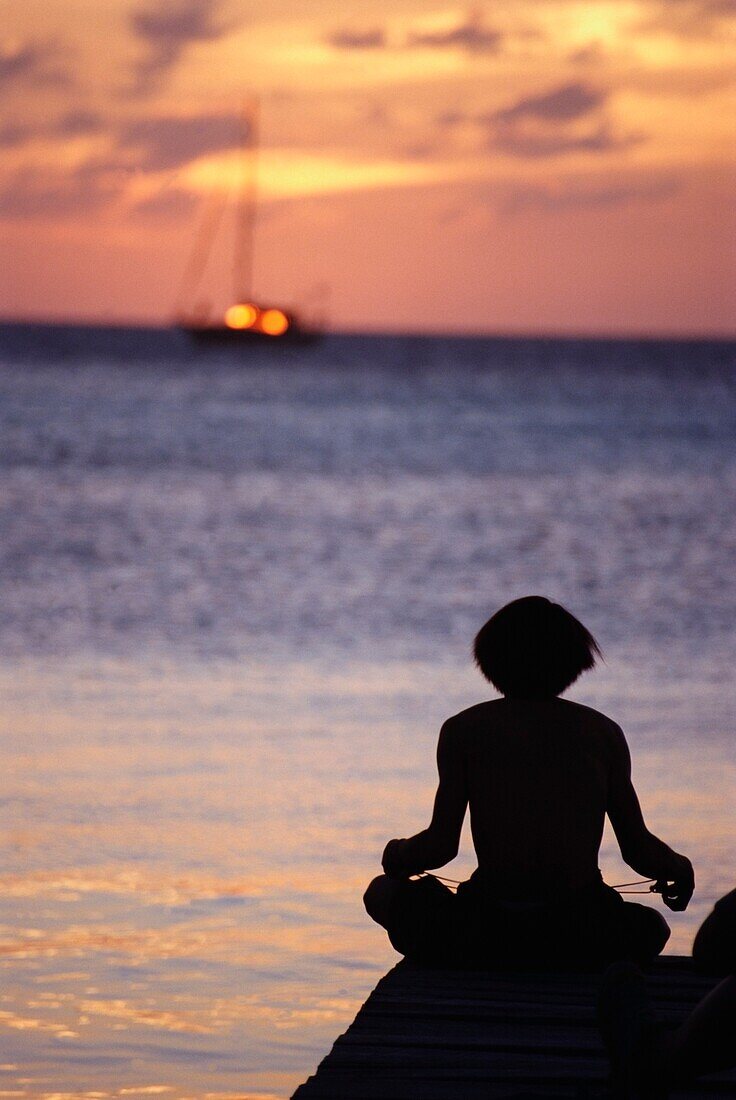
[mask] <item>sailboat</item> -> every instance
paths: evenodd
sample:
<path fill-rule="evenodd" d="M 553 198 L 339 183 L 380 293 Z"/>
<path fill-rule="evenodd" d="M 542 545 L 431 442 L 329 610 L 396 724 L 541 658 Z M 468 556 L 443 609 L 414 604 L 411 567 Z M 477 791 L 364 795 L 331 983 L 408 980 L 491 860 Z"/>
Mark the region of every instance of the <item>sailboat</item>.
<path fill-rule="evenodd" d="M 314 322 L 310 323 L 295 309 L 259 299 L 252 293 L 254 248 L 257 198 L 258 102 L 253 101 L 244 107 L 241 120 L 241 177 L 238 195 L 234 245 L 232 301 L 219 316 L 213 315 L 207 305 L 191 309 L 182 305 L 185 299 L 192 299 L 203 278 L 228 198 L 217 195 L 203 217 L 182 280 L 178 300 L 176 326 L 198 344 L 246 346 L 254 344 L 276 346 L 313 343 L 323 336 L 322 327 Z"/>

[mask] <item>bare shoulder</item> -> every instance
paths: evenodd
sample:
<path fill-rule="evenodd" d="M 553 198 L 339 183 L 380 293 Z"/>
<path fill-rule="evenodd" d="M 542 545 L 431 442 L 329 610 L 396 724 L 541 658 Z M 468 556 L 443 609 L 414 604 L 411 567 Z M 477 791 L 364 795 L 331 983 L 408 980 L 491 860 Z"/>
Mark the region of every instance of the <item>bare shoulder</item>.
<path fill-rule="evenodd" d="M 597 738 L 614 752 L 627 751 L 625 737 L 622 729 L 615 721 L 605 714 L 592 708 L 573 701 L 560 699 L 558 701 L 563 708 L 568 709 L 569 716 L 574 717 L 576 725 Z"/>
<path fill-rule="evenodd" d="M 496 719 L 501 720 L 510 709 L 521 704 L 502 697 L 473 705 L 448 718 L 444 725 L 453 726 L 473 725 L 478 722 L 485 722 Z M 610 717 L 590 707 L 568 699 L 557 697 L 548 702 L 563 714 L 567 713 L 571 719 L 574 714 L 578 722 L 582 720 L 590 724 L 620 732 L 620 728 Z"/>
<path fill-rule="evenodd" d="M 557 703 L 564 709 L 577 716 L 577 720 L 588 724 L 593 728 L 608 731 L 612 734 L 622 734 L 621 728 L 615 721 L 605 714 L 590 707 L 571 700 L 558 698 Z"/>
<path fill-rule="evenodd" d="M 522 702 L 501 698 L 479 703 L 465 709 L 447 719 L 442 728 L 442 737 L 447 742 L 457 742 L 465 736 L 482 732 L 485 736 L 495 729 L 500 732 L 518 727 L 519 722 L 553 723 L 580 731 L 606 745 L 615 753 L 617 748 L 625 751 L 626 743 L 623 732 L 618 724 L 605 714 L 585 705 L 566 699 L 556 698 L 543 704 L 544 709 L 540 711 L 536 705 L 530 710 L 529 705 Z"/>
<path fill-rule="evenodd" d="M 496 719 L 500 719 L 505 699 L 496 699 L 479 703 L 469 707 L 448 718 L 443 725 L 443 732 L 450 736 L 459 736 L 463 733 L 478 728 L 487 729 Z"/>
<path fill-rule="evenodd" d="M 498 714 L 506 701 L 501 698 L 491 698 L 482 703 L 476 703 L 472 706 L 465 707 L 464 711 L 460 711 L 456 714 L 451 715 L 444 724 L 452 729 L 461 729 L 465 727 L 472 726 L 492 720 L 495 714 Z"/>

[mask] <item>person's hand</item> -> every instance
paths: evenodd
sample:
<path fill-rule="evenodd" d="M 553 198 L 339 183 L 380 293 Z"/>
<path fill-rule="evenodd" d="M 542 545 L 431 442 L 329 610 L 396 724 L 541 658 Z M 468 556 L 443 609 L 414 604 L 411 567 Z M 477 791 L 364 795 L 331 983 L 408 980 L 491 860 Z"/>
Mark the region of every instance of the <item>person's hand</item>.
<path fill-rule="evenodd" d="M 673 911 L 685 911 L 694 891 L 695 884 L 693 866 L 685 856 L 679 856 L 677 864 L 673 869 L 672 874 L 666 878 L 658 879 L 652 889 L 656 892 L 661 894 L 664 904 Z"/>
<path fill-rule="evenodd" d="M 392 878 L 400 878 L 407 877 L 400 858 L 400 850 L 404 840 L 398 839 L 392 839 L 386 844 L 382 858 L 382 866 L 385 874 Z"/>

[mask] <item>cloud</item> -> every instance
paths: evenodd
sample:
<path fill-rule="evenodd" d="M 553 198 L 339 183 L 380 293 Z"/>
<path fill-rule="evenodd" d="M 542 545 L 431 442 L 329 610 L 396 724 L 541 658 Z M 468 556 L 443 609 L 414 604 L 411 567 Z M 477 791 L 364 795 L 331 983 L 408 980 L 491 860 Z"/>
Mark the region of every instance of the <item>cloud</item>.
<path fill-rule="evenodd" d="M 94 111 L 82 108 L 78 108 L 66 112 L 48 127 L 50 132 L 63 137 L 73 137 L 98 132 L 103 129 L 104 121 L 101 115 Z"/>
<path fill-rule="evenodd" d="M 28 44 L 3 52 L 0 56 L 0 87 L 4 87 L 16 81 L 36 76 L 46 57 L 47 53 L 46 49 L 36 44 Z"/>
<path fill-rule="evenodd" d="M 29 126 L 23 124 L 9 123 L 0 128 L 0 148 L 11 148 L 19 146 L 28 140 L 33 134 L 33 129 Z"/>
<path fill-rule="evenodd" d="M 162 220 L 183 220 L 194 215 L 200 204 L 200 198 L 183 188 L 168 188 L 155 195 L 136 204 L 134 208 L 134 213 L 142 218 L 151 218 L 157 221 Z"/>
<path fill-rule="evenodd" d="M 607 97 L 607 93 L 581 82 L 572 82 L 542 94 L 521 99 L 510 107 L 496 112 L 493 118 L 504 123 L 526 118 L 558 122 L 565 122 L 578 119 L 602 105 Z"/>
<path fill-rule="evenodd" d="M 628 148 L 644 140 L 644 135 L 637 134 L 621 137 L 613 133 L 606 122 L 597 125 L 587 132 L 577 134 L 559 129 L 546 133 L 533 133 L 525 132 L 517 127 L 499 129 L 494 137 L 493 144 L 500 150 L 513 156 L 526 158 L 551 157 L 578 152 L 587 152 L 600 153 Z"/>
<path fill-rule="evenodd" d="M 499 50 L 502 38 L 501 33 L 485 26 L 480 13 L 469 13 L 465 21 L 444 31 L 413 32 L 408 36 L 407 45 L 417 47 L 442 48 L 460 48 L 470 52 L 485 53 Z"/>
<path fill-rule="evenodd" d="M 606 55 L 601 43 L 593 41 L 573 51 L 568 55 L 568 59 L 572 64 L 584 66 L 593 64 L 597 64 L 605 60 Z"/>
<path fill-rule="evenodd" d="M 653 180 L 622 180 L 603 183 L 564 185 L 560 187 L 530 186 L 521 186 L 508 192 L 501 204 L 500 209 L 503 214 L 516 214 L 531 209 L 552 213 L 564 211 L 600 208 L 616 208 L 636 203 L 665 201 L 682 191 L 682 181 L 673 176 L 667 176 Z"/>
<path fill-rule="evenodd" d="M 221 115 L 182 117 L 166 116 L 135 121 L 124 127 L 120 135 L 119 147 L 136 153 L 138 167 L 151 170 L 174 169 L 205 155 L 239 147 L 241 140 L 238 120 L 231 114 Z"/>
<path fill-rule="evenodd" d="M 325 40 L 329 45 L 336 49 L 351 50 L 357 50 L 383 48 L 386 44 L 386 33 L 381 27 L 361 30 L 337 29 L 328 34 Z"/>
<path fill-rule="evenodd" d="M 451 128 L 461 124 L 469 120 L 470 116 L 466 112 L 452 108 L 444 111 L 435 117 L 435 122 L 443 128 Z"/>
<path fill-rule="evenodd" d="M 9 219 L 55 218 L 70 215 L 91 213 L 108 204 L 120 191 L 119 183 L 106 174 L 94 174 L 85 169 L 70 173 L 59 170 L 25 168 L 13 174 L 0 189 L 0 216 Z"/>
<path fill-rule="evenodd" d="M 188 46 L 193 43 L 217 40 L 227 29 L 218 17 L 220 0 L 175 0 L 164 5 L 152 6 L 132 13 L 130 19 L 133 32 L 143 44 L 146 52 L 135 66 L 135 91 L 140 94 L 151 91 L 167 73 L 175 66 Z"/>
<path fill-rule="evenodd" d="M 63 86 L 71 83 L 71 77 L 60 63 L 60 52 L 53 44 L 38 42 L 31 42 L 6 49 L 0 48 L 0 91 L 6 93 L 16 87 L 25 85 L 42 86 Z"/>
<path fill-rule="evenodd" d="M 437 155 L 438 150 L 435 144 L 428 142 L 421 142 L 405 146 L 401 154 L 409 160 L 420 161 L 426 161 Z"/>
<path fill-rule="evenodd" d="M 481 119 L 488 128 L 490 145 L 513 156 L 529 158 L 558 156 L 578 152 L 600 153 L 629 147 L 643 140 L 643 134 L 620 135 L 614 130 L 606 111 L 610 93 L 588 83 L 578 81 L 564 84 L 544 93 L 522 98 L 510 106 L 496 111 Z"/>
<path fill-rule="evenodd" d="M 471 11 L 463 22 L 442 30 L 428 31 L 412 31 L 407 35 L 404 45 L 409 48 L 458 49 L 478 53 L 489 53 L 498 51 L 502 38 L 501 33 L 484 25 L 482 15 Z M 381 49 L 388 45 L 388 35 L 384 28 L 378 26 L 359 30 L 348 28 L 334 30 L 324 39 L 332 48 L 348 50 Z"/>
<path fill-rule="evenodd" d="M 641 30 L 650 31 L 665 31 L 685 38 L 700 39 L 720 37 L 729 31 L 729 22 L 732 33 L 736 35 L 736 27 L 732 21 L 736 19 L 736 0 L 655 0 L 651 11 L 643 22 Z"/>
<path fill-rule="evenodd" d="M 702 70 L 692 68 L 644 70 L 627 76 L 625 82 L 626 88 L 649 96 L 681 97 L 690 98 L 707 95 L 733 85 L 736 81 L 736 70 L 724 67 L 720 69 Z"/>
<path fill-rule="evenodd" d="M 81 108 L 66 111 L 56 119 L 37 121 L 32 124 L 24 122 L 13 122 L 0 127 L 0 147 L 9 148 L 21 145 L 35 138 L 68 138 L 100 132 L 104 126 L 104 119 L 96 112 Z"/>
<path fill-rule="evenodd" d="M 634 133 L 623 139 L 613 133 L 607 122 L 599 122 L 579 133 L 564 127 L 554 127 L 545 132 L 518 125 L 498 125 L 493 136 L 493 145 L 498 149 L 513 156 L 530 157 L 561 156 L 566 153 L 606 153 L 613 150 L 625 149 L 644 140 L 644 135 Z"/>
<path fill-rule="evenodd" d="M 94 110 L 78 107 L 50 119 L 32 123 L 21 121 L 0 126 L 0 148 L 12 148 L 35 139 L 51 139 L 60 143 L 81 137 L 92 136 L 101 138 L 87 152 L 89 158 L 75 170 L 79 179 L 84 172 L 89 181 L 102 179 L 118 188 L 136 171 L 171 172 L 210 154 L 239 150 L 242 145 L 242 118 L 229 112 L 221 115 L 198 115 L 183 117 L 166 115 L 123 120 L 107 118 Z M 54 183 L 52 200 L 61 206 L 64 196 Z M 34 205 L 36 201 L 31 195 L 28 203 Z M 6 207 L 11 200 L 6 196 Z"/>

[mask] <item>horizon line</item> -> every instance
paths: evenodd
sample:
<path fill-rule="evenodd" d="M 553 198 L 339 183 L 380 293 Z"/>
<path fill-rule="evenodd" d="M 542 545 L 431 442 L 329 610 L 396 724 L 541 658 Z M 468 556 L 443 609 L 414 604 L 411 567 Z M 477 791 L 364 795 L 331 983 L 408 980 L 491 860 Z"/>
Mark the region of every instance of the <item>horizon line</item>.
<path fill-rule="evenodd" d="M 338 328 L 325 327 L 322 331 L 325 337 L 376 337 L 487 340 L 555 340 L 617 342 L 629 342 L 736 343 L 736 331 L 689 332 L 655 331 L 643 332 L 639 330 L 623 331 L 585 330 L 575 329 L 565 330 L 461 329 L 451 330 L 427 329 L 352 327 L 347 326 Z M 101 330 L 124 329 L 158 332 L 176 331 L 174 322 L 156 321 L 137 318 L 118 318 L 107 320 L 85 317 L 0 316 L 0 326 L 76 328 L 89 328 Z"/>

